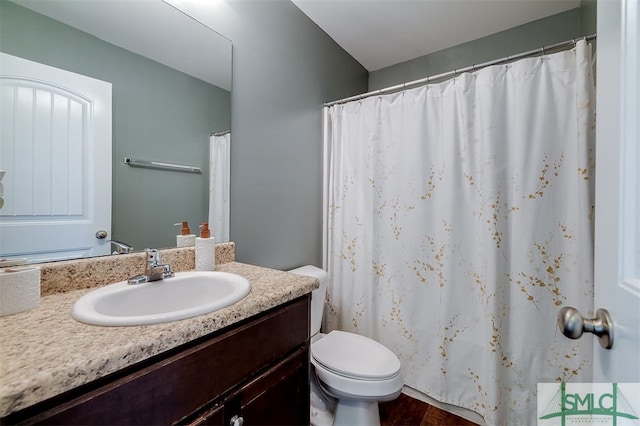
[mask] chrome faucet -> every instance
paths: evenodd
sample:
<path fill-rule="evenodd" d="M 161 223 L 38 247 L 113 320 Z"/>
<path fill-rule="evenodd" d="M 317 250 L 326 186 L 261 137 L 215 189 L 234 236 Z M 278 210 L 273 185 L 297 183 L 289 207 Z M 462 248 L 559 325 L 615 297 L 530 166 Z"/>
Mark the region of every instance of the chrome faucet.
<path fill-rule="evenodd" d="M 159 251 L 155 249 L 144 249 L 147 254 L 147 266 L 145 271 L 145 275 L 149 277 L 148 281 L 155 281 L 173 277 L 174 275 L 171 265 L 166 264 L 162 264 Z"/>
<path fill-rule="evenodd" d="M 135 276 L 128 279 L 128 284 L 138 284 L 153 281 L 162 280 L 166 278 L 170 278 L 175 275 L 170 264 L 162 264 L 159 251 L 155 249 L 145 249 L 147 257 L 147 264 L 144 274 Z"/>
<path fill-rule="evenodd" d="M 133 247 L 123 242 L 118 241 L 114 240 L 107 240 L 107 242 L 110 242 L 115 248 L 115 250 L 111 253 L 114 254 L 124 254 L 131 253 L 134 249 Z"/>

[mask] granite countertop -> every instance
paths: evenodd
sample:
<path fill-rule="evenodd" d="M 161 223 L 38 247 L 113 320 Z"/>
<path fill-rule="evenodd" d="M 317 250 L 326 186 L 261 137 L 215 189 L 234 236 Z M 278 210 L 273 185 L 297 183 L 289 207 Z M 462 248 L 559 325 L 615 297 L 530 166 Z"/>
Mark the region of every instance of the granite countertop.
<path fill-rule="evenodd" d="M 114 372 L 155 355 L 213 332 L 308 293 L 319 286 L 317 279 L 235 262 L 217 265 L 216 270 L 238 274 L 248 279 L 252 287 L 250 292 L 245 298 L 233 305 L 213 313 L 189 319 L 161 324 L 130 327 L 102 327 L 83 324 L 73 319 L 70 314 L 73 303 L 92 289 L 77 290 L 43 297 L 39 307 L 25 312 L 0 318 L 0 418 L 4 416 Z"/>

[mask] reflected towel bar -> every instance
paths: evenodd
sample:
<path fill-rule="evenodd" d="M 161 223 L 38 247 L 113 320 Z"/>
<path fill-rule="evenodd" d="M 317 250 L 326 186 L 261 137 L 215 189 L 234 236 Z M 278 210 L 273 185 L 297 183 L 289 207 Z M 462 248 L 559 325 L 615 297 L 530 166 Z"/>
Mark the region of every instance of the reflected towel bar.
<path fill-rule="evenodd" d="M 150 168 L 163 170 L 184 172 L 200 174 L 202 170 L 198 167 L 154 161 L 149 161 L 139 160 L 127 157 L 124 157 L 123 163 L 130 166 L 135 167 Z"/>

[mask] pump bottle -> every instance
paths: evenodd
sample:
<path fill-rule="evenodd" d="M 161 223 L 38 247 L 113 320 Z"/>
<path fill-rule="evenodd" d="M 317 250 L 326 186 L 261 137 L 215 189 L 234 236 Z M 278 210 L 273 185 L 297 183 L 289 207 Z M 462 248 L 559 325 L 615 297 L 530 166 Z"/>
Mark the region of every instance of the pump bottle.
<path fill-rule="evenodd" d="M 195 242 L 195 269 L 202 271 L 213 271 L 215 268 L 215 239 L 211 237 L 207 221 L 200 226 L 200 237 L 196 237 Z"/>
<path fill-rule="evenodd" d="M 184 222 L 173 224 L 176 226 L 182 226 L 181 230 L 181 234 L 176 236 L 177 242 L 177 247 L 187 247 L 194 246 L 196 237 L 193 233 L 192 235 L 187 221 L 182 221 Z"/>

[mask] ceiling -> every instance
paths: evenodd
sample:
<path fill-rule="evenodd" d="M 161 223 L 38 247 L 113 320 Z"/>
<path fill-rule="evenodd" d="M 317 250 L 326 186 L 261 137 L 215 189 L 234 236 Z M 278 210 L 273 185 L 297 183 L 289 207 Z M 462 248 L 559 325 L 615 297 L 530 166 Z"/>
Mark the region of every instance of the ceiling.
<path fill-rule="evenodd" d="M 182 9 L 192 3 L 200 8 L 196 11 L 205 16 L 215 13 L 215 2 L 195 0 L 149 0 L 143 1 L 121 0 L 93 0 L 89 1 L 67 0 L 13 0 L 18 4 L 95 36 L 110 43 L 151 59 L 227 90 L 231 90 L 231 42 Z"/>
<path fill-rule="evenodd" d="M 582 0 L 291 0 L 294 4 L 369 71 L 374 71 L 574 8 L 579 7 Z M 202 17 L 216 16 L 221 2 L 209 0 L 95 0 L 89 1 L 65 0 L 13 0 L 18 3 L 90 33 L 104 40 L 138 53 L 229 90 L 230 86 L 230 67 L 219 69 L 226 62 L 218 59 L 231 56 L 231 43 L 200 22 L 196 25 L 187 15 Z M 173 8 L 167 7 L 167 3 L 185 12 L 181 21 L 171 14 Z M 195 44 L 190 40 L 212 40 Z M 210 54 L 212 48 L 221 53 Z M 197 49 L 208 49 L 206 53 Z"/>
<path fill-rule="evenodd" d="M 374 71 L 514 27 L 580 6 L 581 0 L 292 0 L 294 4 L 369 71 Z"/>

